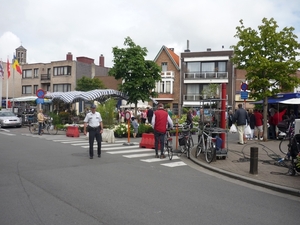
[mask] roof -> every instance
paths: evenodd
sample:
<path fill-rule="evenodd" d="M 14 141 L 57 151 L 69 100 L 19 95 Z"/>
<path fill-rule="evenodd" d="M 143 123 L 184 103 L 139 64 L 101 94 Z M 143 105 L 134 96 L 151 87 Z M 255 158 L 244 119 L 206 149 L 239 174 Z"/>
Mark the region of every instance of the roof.
<path fill-rule="evenodd" d="M 169 57 L 176 68 L 178 70 L 180 70 L 179 65 L 179 59 L 180 59 L 178 55 L 172 50 L 171 49 L 166 47 L 167 46 L 162 46 L 162 47 L 158 53 L 154 60 L 155 63 L 161 54 L 163 50 L 164 51 L 165 51 Z"/>

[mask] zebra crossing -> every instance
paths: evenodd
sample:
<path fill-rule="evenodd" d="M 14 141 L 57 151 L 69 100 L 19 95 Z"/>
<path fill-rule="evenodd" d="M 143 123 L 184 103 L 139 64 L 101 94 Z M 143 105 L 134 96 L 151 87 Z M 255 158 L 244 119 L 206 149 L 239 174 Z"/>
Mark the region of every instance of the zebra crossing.
<path fill-rule="evenodd" d="M 142 162 L 149 163 L 159 163 L 160 165 L 172 168 L 175 167 L 186 166 L 187 164 L 182 161 L 175 153 L 170 161 L 166 153 L 166 158 L 162 159 L 154 158 L 154 149 L 140 148 L 138 143 L 131 143 L 134 145 L 123 145 L 127 142 L 123 140 L 116 140 L 116 143 L 110 143 L 102 142 L 101 146 L 102 154 L 119 155 L 125 158 L 130 159 L 137 159 Z M 41 136 L 26 134 L 23 135 L 36 137 L 41 138 L 41 137 L 54 142 L 58 142 L 62 144 L 66 144 L 83 148 L 88 150 L 89 146 L 88 140 L 85 138 L 72 139 L 70 138 L 60 139 L 56 139 L 56 136 Z M 94 149 L 97 149 L 97 143 L 95 140 L 94 145 Z"/>

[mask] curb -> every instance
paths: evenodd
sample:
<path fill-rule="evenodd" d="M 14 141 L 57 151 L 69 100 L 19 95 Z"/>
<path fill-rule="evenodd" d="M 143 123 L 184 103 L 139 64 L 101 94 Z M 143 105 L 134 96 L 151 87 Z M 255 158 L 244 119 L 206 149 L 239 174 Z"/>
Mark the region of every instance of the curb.
<path fill-rule="evenodd" d="M 300 190 L 283 186 L 271 183 L 258 180 L 246 177 L 236 174 L 223 170 L 214 167 L 209 165 L 209 164 L 201 162 L 191 155 L 190 160 L 196 164 L 214 172 L 239 180 L 252 184 L 266 188 L 270 189 L 275 191 L 284 193 L 300 197 Z"/>

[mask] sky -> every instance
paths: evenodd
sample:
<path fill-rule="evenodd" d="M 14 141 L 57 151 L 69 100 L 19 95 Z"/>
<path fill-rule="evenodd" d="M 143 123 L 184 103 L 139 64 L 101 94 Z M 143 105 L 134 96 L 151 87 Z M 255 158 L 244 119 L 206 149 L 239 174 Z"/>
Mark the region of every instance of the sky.
<path fill-rule="evenodd" d="M 1 5 L 0 36 L 0 60 L 7 62 L 7 58 L 12 59 L 15 49 L 22 45 L 27 51 L 27 63 L 48 63 L 65 59 L 68 52 L 73 53 L 73 59 L 83 56 L 95 59 L 95 64 L 99 65 L 99 57 L 101 53 L 105 58 L 105 67 L 113 67 L 113 60 L 112 47 L 124 48 L 124 39 L 129 36 L 136 45 L 147 48 L 148 52 L 146 59 L 153 61 L 162 47 L 174 48 L 176 54 L 180 55 L 187 47 L 187 39 L 189 43 L 189 49 L 193 52 L 201 52 L 210 47 L 212 51 L 227 50 L 238 41 L 234 36 L 236 32 L 236 27 L 240 25 L 239 20 L 243 20 L 245 27 L 256 29 L 261 25 L 263 18 L 274 18 L 277 22 L 281 31 L 284 27 L 293 27 L 300 43 L 300 0 L 169 0 L 87 0 L 83 1 L 73 0 L 10 0 Z"/>

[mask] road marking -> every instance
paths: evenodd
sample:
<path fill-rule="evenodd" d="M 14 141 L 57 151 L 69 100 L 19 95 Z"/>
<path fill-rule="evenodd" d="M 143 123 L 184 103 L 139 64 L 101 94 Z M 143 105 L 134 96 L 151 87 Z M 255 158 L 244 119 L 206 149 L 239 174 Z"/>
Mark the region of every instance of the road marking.
<path fill-rule="evenodd" d="M 135 150 L 130 150 L 116 151 L 108 152 L 106 153 L 113 154 L 122 154 L 127 153 L 142 152 L 146 152 L 150 150 L 151 149 L 139 149 Z"/>
<path fill-rule="evenodd" d="M 169 167 L 173 167 L 182 166 L 188 165 L 181 161 L 179 162 L 175 162 L 171 163 L 161 164 L 161 165 Z"/>
<path fill-rule="evenodd" d="M 150 162 L 156 162 L 164 160 L 169 160 L 168 156 L 166 154 L 166 158 L 162 159 L 158 158 L 146 159 L 141 159 L 140 161 L 152 163 Z M 179 157 L 175 156 L 174 155 L 172 159 L 175 160 L 179 159 Z"/>
<path fill-rule="evenodd" d="M 133 146 L 135 145 L 129 146 L 125 146 L 124 144 L 124 148 L 122 145 L 122 148 L 118 147 L 112 148 L 106 148 L 106 145 L 102 145 L 102 147 L 105 147 L 100 149 L 103 149 L 105 151 L 109 150 L 113 150 L 116 149 L 114 150 L 127 149 L 132 149 L 140 147 L 138 146 Z"/>
<path fill-rule="evenodd" d="M 9 136 L 16 136 L 16 134 L 13 134 L 4 132 L 0 132 L 2 134 Z"/>
<path fill-rule="evenodd" d="M 152 156 L 155 154 L 151 153 L 146 153 L 142 154 L 137 154 L 123 155 L 122 156 L 126 158 L 136 158 L 143 157 Z"/>

